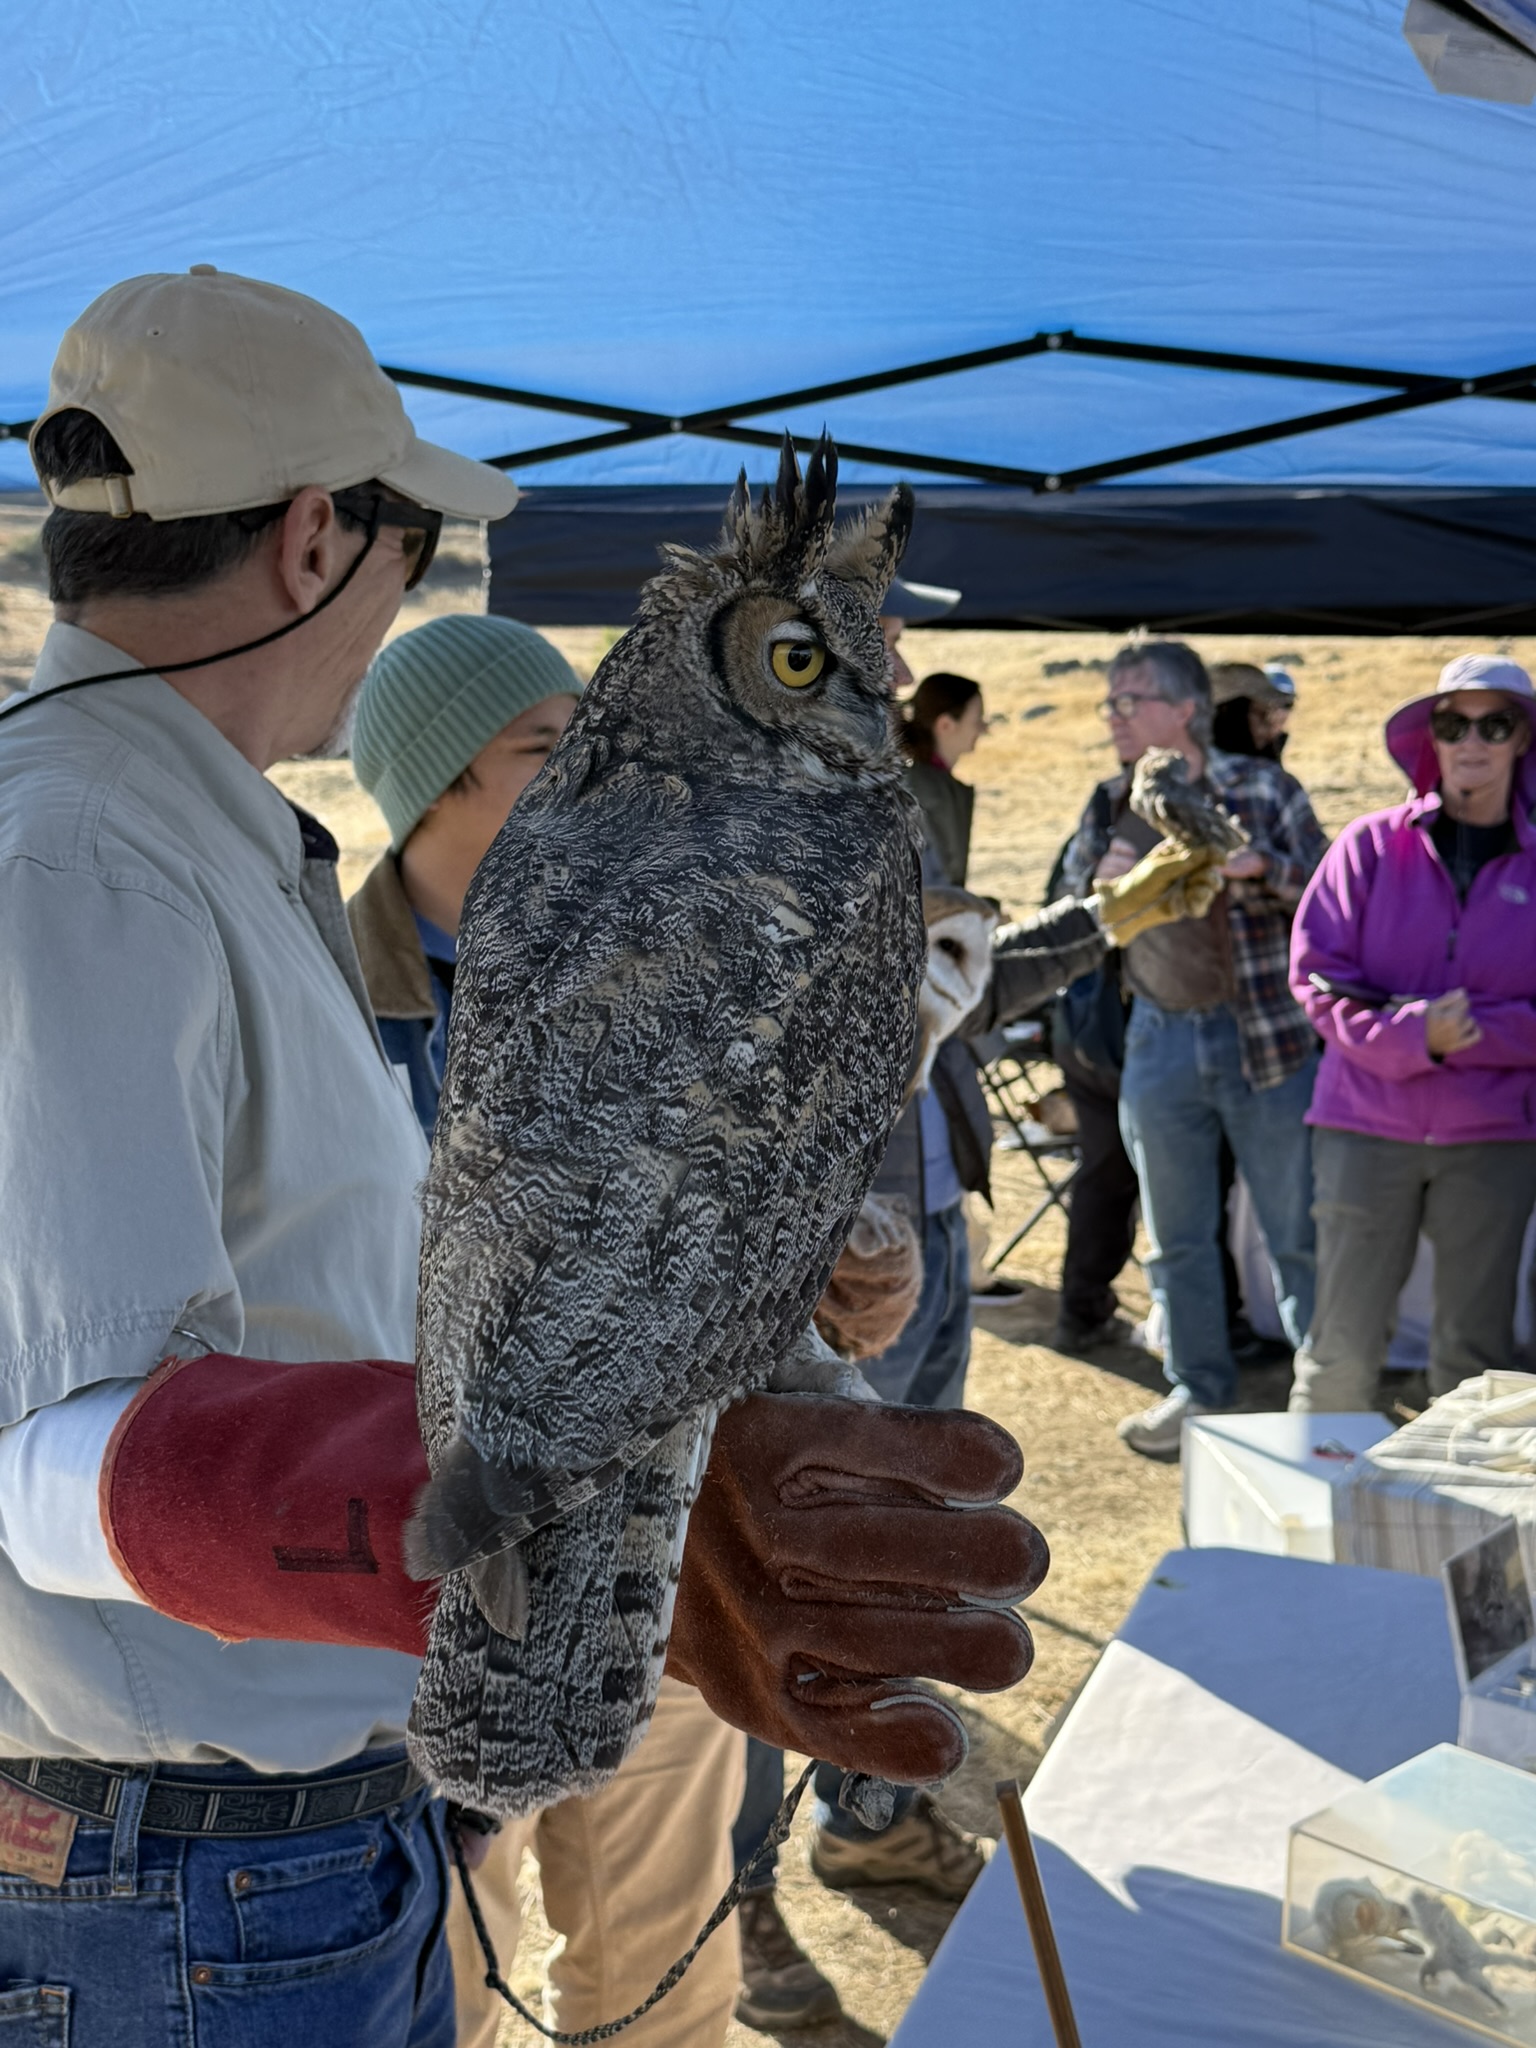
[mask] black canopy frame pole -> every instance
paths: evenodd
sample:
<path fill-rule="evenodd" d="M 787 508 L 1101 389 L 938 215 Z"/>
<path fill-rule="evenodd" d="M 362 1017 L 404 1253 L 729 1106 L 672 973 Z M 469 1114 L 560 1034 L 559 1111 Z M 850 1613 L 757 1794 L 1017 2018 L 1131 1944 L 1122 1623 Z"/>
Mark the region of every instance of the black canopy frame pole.
<path fill-rule="evenodd" d="M 1067 330 L 1043 330 L 1021 340 L 678 415 L 557 396 L 386 365 L 387 373 L 400 383 L 616 424 L 609 431 L 523 448 L 490 458 L 494 467 L 517 468 L 681 434 L 750 446 L 778 447 L 782 434 L 741 424 L 753 418 L 1058 352 L 1108 359 L 1375 389 L 1385 395 L 1057 472 L 965 460 L 839 439 L 840 451 L 851 458 L 900 469 L 1052 494 L 1221 453 L 1475 396 L 1526 403 L 1536 402 L 1536 363 L 1464 377 L 1226 351 L 1204 350 L 1086 336 Z M 797 447 L 812 448 L 814 436 L 793 435 Z"/>
<path fill-rule="evenodd" d="M 1054 353 L 1374 389 L 1385 395 L 1054 472 L 954 458 L 839 439 L 840 450 L 848 457 L 899 471 L 943 476 L 1046 493 L 1064 492 L 1188 461 L 1472 397 L 1536 403 L 1536 363 L 1464 377 L 1117 340 L 1046 329 L 1020 340 L 678 415 L 388 365 L 385 373 L 401 385 L 587 420 L 611 422 L 606 430 L 519 449 L 488 459 L 498 469 L 522 468 L 682 434 L 746 446 L 778 447 L 782 434 L 741 423 L 754 418 Z M 33 421 L 0 422 L 0 440 L 27 438 Z M 794 434 L 795 446 L 810 450 L 815 437 Z"/>

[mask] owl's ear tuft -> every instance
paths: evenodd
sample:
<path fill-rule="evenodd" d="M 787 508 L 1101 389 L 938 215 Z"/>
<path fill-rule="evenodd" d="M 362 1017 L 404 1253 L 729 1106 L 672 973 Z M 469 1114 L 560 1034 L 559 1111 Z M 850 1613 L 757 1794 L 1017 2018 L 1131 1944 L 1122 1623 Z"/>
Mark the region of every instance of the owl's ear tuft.
<path fill-rule="evenodd" d="M 824 428 L 809 461 L 805 479 L 803 518 L 806 526 L 814 531 L 829 532 L 835 515 L 838 463 L 836 447 Z"/>
<path fill-rule="evenodd" d="M 746 469 L 742 466 L 726 510 L 725 521 L 725 539 L 731 543 L 739 543 L 750 525 L 752 514 L 752 499 Z"/>
<path fill-rule="evenodd" d="M 792 435 L 786 429 L 781 442 L 779 466 L 773 496 L 773 507 L 787 529 L 795 523 L 800 495 L 801 479 L 797 455 Z"/>
<path fill-rule="evenodd" d="M 910 538 L 915 510 L 913 494 L 908 484 L 899 483 L 883 506 L 848 524 L 831 541 L 824 564 L 828 575 L 861 588 L 878 611 Z"/>
<path fill-rule="evenodd" d="M 817 569 L 831 535 L 835 511 L 837 460 L 835 447 L 824 431 L 813 452 L 803 482 L 792 436 L 784 434 L 776 483 L 765 490 L 754 508 L 743 471 L 726 508 L 721 544 L 711 560 L 724 571 L 746 579 L 768 575 L 792 586 Z M 684 558 L 672 551 L 670 559 L 686 567 Z"/>

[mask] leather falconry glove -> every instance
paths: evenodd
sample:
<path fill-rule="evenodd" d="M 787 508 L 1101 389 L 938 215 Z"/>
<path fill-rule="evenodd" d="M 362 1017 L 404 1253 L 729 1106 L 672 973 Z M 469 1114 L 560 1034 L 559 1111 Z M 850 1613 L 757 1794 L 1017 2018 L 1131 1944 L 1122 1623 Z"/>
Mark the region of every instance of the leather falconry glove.
<path fill-rule="evenodd" d="M 667 1670 L 695 1685 L 720 1717 L 767 1742 L 898 1783 L 927 1784 L 953 1773 L 967 1753 L 964 1726 L 950 1705 L 914 1681 L 919 1674 L 976 1691 L 1005 1690 L 1025 1676 L 1034 1655 L 1029 1632 L 1012 1608 L 1042 1582 L 1050 1561 L 1045 1541 L 1033 1525 L 999 1504 L 1021 1477 L 1022 1458 L 1011 1436 L 985 1417 L 802 1395 L 757 1395 L 721 1416 L 706 1475 L 690 1518 Z"/>
<path fill-rule="evenodd" d="M 1145 932 L 1167 923 L 1205 915 L 1223 884 L 1219 871 L 1223 856 L 1209 848 L 1185 846 L 1165 838 L 1118 880 L 1094 882 L 1093 891 L 1103 932 L 1109 944 L 1122 947 Z"/>
<path fill-rule="evenodd" d="M 1048 1561 L 1043 1540 L 1020 1518 L 994 1504 L 1017 1483 L 1021 1457 L 1007 1434 L 980 1417 L 891 1409 L 837 1399 L 777 1395 L 749 1400 L 723 1416 L 690 1526 L 675 1611 L 671 1667 L 737 1725 L 852 1768 L 916 1783 L 945 1774 L 964 1752 L 964 1731 L 949 1709 L 891 1675 L 912 1669 L 981 1690 L 1013 1684 L 1030 1665 L 1029 1635 L 1005 1605 L 1040 1583 Z M 148 1606 L 220 1637 L 316 1641 L 423 1653 L 437 1589 L 407 1575 L 400 1539 L 429 1472 L 418 1429 L 412 1366 L 386 1361 L 290 1364 L 213 1354 L 157 1368 L 121 1415 L 100 1470 L 100 1516 L 117 1566 Z"/>
<path fill-rule="evenodd" d="M 825 1342 L 844 1359 L 857 1361 L 878 1355 L 893 1343 L 917 1307 L 922 1285 L 922 1247 L 904 1208 L 873 1192 L 865 1199 L 814 1315 L 815 1326 Z"/>

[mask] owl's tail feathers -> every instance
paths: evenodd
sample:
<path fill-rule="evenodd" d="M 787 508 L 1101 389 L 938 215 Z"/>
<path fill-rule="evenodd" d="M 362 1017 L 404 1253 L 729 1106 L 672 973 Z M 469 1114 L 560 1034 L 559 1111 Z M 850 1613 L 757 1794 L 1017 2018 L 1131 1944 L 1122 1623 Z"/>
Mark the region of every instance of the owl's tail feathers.
<path fill-rule="evenodd" d="M 492 1611 L 493 1606 L 508 1616 L 526 1610 L 526 1572 L 512 1547 L 590 1500 L 614 1481 L 679 1420 L 673 1415 L 653 1424 L 618 1455 L 584 1471 L 542 1471 L 489 1460 L 462 1434 L 452 1441 L 417 1500 L 414 1513 L 403 1534 L 407 1569 L 418 1579 L 436 1578 L 452 1571 L 487 1566 L 475 1583 L 479 1600 L 482 1580 L 486 1591 L 481 1610 L 501 1634 L 513 1634 Z"/>
<path fill-rule="evenodd" d="M 407 1568 L 419 1579 L 437 1577 L 501 1552 L 529 1531 L 532 1511 L 549 1497 L 536 1475 L 500 1465 L 484 1457 L 467 1439 L 457 1436 L 439 1462 L 435 1474 L 417 1498 L 415 1511 L 403 1534 Z"/>

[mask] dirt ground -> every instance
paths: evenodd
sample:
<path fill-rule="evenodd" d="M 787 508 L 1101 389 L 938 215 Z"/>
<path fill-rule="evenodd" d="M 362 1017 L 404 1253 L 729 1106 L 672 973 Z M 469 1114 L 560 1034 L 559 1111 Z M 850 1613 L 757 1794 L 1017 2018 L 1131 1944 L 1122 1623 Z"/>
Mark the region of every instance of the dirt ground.
<path fill-rule="evenodd" d="M 1055 1558 L 1050 1578 L 1027 1610 L 1038 1643 L 1035 1670 L 1012 1694 L 958 1701 L 974 1736 L 970 1762 L 946 1792 L 945 1805 L 964 1826 L 994 1832 L 993 1781 L 1032 1773 L 1055 1725 L 1162 1553 L 1180 1542 L 1178 1471 L 1125 1453 L 1112 1426 L 1161 1384 L 1154 1361 L 1127 1346 L 1079 1362 L 1048 1349 L 1063 1238 L 1059 1213 L 1050 1212 L 1005 1267 L 1028 1285 L 1021 1304 L 977 1331 L 968 1399 L 1011 1429 L 1024 1445 L 1027 1471 L 1015 1503 L 1046 1532 Z M 971 883 L 1021 912 L 1037 904 L 1057 848 L 1075 822 L 1092 784 L 1114 765 L 1095 708 L 1115 641 L 1108 636 L 930 630 L 909 634 L 904 650 L 917 675 L 942 666 L 980 680 L 994 726 L 962 772 L 978 786 Z M 1426 687 L 1453 652 L 1503 651 L 1536 665 L 1536 641 L 1196 638 L 1207 658 L 1284 659 L 1300 691 L 1287 763 L 1308 787 L 1325 829 L 1400 797 L 1402 784 L 1380 744 L 1381 720 L 1395 702 Z M 801 1820 L 785 1854 L 780 1898 L 795 1932 L 841 1989 L 848 2020 L 799 2038 L 830 2048 L 883 2041 L 903 2013 L 951 1914 L 910 1892 L 827 1893 L 808 1874 Z M 0 688 L 24 681 L 48 621 L 34 507 L 0 504 Z M 380 818 L 343 763 L 293 764 L 275 775 L 286 791 L 324 818 L 343 845 L 343 886 L 353 888 L 387 842 Z M 478 541 L 451 530 L 437 566 L 398 624 L 401 631 L 432 613 L 483 605 Z M 1001 1151 L 995 1160 L 997 1243 L 1034 1206 L 1040 1190 L 1029 1160 Z M 533 1866 L 524 1867 L 531 1912 L 511 1979 L 522 1995 L 535 1998 L 549 1933 L 538 1911 Z M 617 632 L 582 629 L 550 635 L 587 674 Z M 1273 1368 L 1246 1375 L 1244 1392 L 1251 1407 L 1282 1406 L 1287 1375 Z M 1134 1267 L 1120 1286 L 1127 1315 L 1145 1314 L 1146 1292 Z M 537 2036 L 513 2022 L 501 2048 L 530 2048 Z M 736 2025 L 729 2048 L 746 2048 L 760 2037 Z"/>

